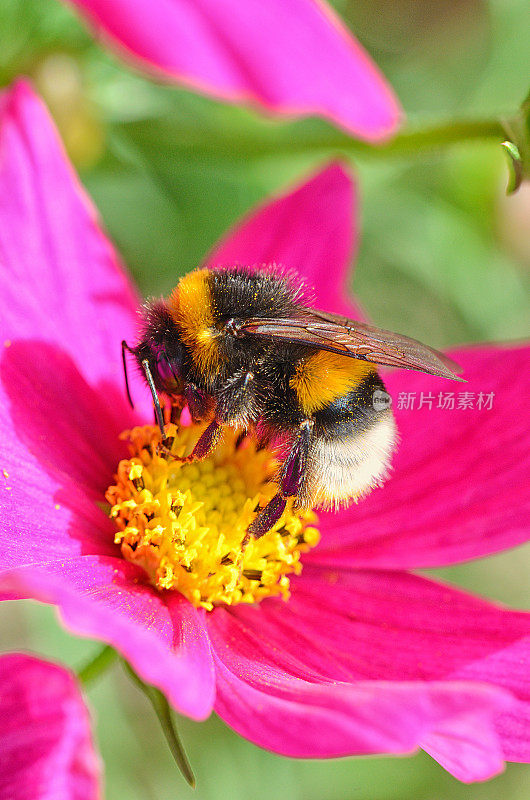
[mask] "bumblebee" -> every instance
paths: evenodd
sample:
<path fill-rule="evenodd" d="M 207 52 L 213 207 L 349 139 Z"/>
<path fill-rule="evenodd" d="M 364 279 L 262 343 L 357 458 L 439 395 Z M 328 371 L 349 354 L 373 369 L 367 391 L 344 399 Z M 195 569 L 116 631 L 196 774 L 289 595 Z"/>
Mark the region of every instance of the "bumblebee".
<path fill-rule="evenodd" d="M 263 442 L 281 444 L 283 457 L 278 476 L 278 492 L 251 523 L 246 536 L 260 537 L 278 521 L 290 497 L 301 507 L 337 507 L 364 495 L 384 481 L 398 438 L 387 392 L 375 364 L 417 370 L 439 377 L 456 379 L 457 365 L 440 353 L 412 339 L 355 321 L 308 307 L 302 290 L 295 280 L 268 268 L 254 269 L 239 267 L 195 270 L 181 279 L 169 298 L 151 301 L 144 306 L 142 335 L 136 347 L 121 343 L 126 378 L 125 351 L 132 352 L 151 389 L 158 423 L 164 436 L 164 422 L 158 394 L 166 394 L 177 409 L 187 405 L 193 421 L 209 423 L 186 460 L 203 459 L 216 446 L 225 425 L 252 432 Z"/>

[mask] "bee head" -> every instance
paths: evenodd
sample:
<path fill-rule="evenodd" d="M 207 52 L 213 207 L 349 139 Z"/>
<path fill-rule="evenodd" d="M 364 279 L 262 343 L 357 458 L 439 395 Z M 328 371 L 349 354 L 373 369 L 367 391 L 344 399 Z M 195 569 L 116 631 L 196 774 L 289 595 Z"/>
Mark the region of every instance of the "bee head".
<path fill-rule="evenodd" d="M 143 328 L 142 337 L 138 344 L 132 351 L 140 368 L 144 372 L 142 362 L 147 361 L 157 390 L 172 395 L 182 393 L 184 382 L 183 374 L 186 357 L 186 349 L 180 338 L 179 334 L 169 310 L 164 300 L 156 300 L 147 302 L 143 309 Z"/>

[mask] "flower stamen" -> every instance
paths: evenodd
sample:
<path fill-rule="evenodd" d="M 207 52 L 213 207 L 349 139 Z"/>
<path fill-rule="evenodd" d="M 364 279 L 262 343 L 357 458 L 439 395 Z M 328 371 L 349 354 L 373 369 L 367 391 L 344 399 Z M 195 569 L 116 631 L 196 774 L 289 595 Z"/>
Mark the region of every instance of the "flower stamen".
<path fill-rule="evenodd" d="M 123 433 L 122 438 L 129 440 L 131 457 L 119 463 L 115 484 L 109 487 L 106 497 L 111 506 L 110 514 L 117 524 L 116 543 L 120 544 L 123 556 L 144 569 L 151 584 L 160 590 L 178 590 L 194 604 L 210 610 L 218 604 L 256 603 L 268 596 L 289 597 L 289 575 L 301 573 L 300 555 L 319 543 L 319 533 L 313 525 L 317 518 L 313 512 L 293 508 L 293 501 L 289 500 L 281 519 L 260 539 L 246 538 L 246 531 L 260 508 L 265 506 L 278 490 L 275 479 L 279 463 L 270 449 L 259 449 L 254 439 L 227 428 L 221 441 L 209 457 L 192 463 L 184 463 L 176 459 L 190 452 L 205 427 L 194 425 L 187 427 L 166 426 L 166 440 L 172 440 L 170 454 L 159 448 L 161 436 L 157 426 L 147 425 Z"/>

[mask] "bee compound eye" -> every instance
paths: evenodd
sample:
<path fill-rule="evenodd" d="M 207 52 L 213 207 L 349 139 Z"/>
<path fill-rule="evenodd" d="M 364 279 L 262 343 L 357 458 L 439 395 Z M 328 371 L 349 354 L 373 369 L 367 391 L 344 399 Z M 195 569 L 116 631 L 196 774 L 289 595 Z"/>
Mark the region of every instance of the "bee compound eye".
<path fill-rule="evenodd" d="M 173 382 L 175 379 L 175 375 L 171 365 L 165 356 L 159 356 L 157 360 L 157 368 L 158 374 L 160 378 L 163 382 Z"/>

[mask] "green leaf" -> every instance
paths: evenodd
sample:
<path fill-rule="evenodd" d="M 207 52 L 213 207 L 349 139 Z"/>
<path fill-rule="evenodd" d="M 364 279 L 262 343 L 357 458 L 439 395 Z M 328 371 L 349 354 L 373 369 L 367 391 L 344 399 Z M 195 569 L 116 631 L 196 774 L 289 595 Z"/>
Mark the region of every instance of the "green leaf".
<path fill-rule="evenodd" d="M 111 647 L 105 644 L 91 660 L 86 663 L 84 667 L 78 670 L 78 678 L 80 682 L 86 686 L 91 684 L 103 674 L 107 671 L 107 670 L 115 661 L 117 657 L 117 652 Z"/>
<path fill-rule="evenodd" d="M 518 148 L 513 142 L 506 141 L 501 144 L 508 157 L 509 177 L 506 192 L 508 194 L 513 194 L 520 186 L 522 182 L 524 174 L 522 158 Z"/>
<path fill-rule="evenodd" d="M 156 714 L 174 760 L 186 781 L 193 789 L 195 786 L 195 778 L 183 746 L 174 724 L 170 707 L 164 695 L 156 688 L 143 682 L 124 658 L 122 664 L 127 674 L 135 684 L 145 695 L 150 702 Z"/>

